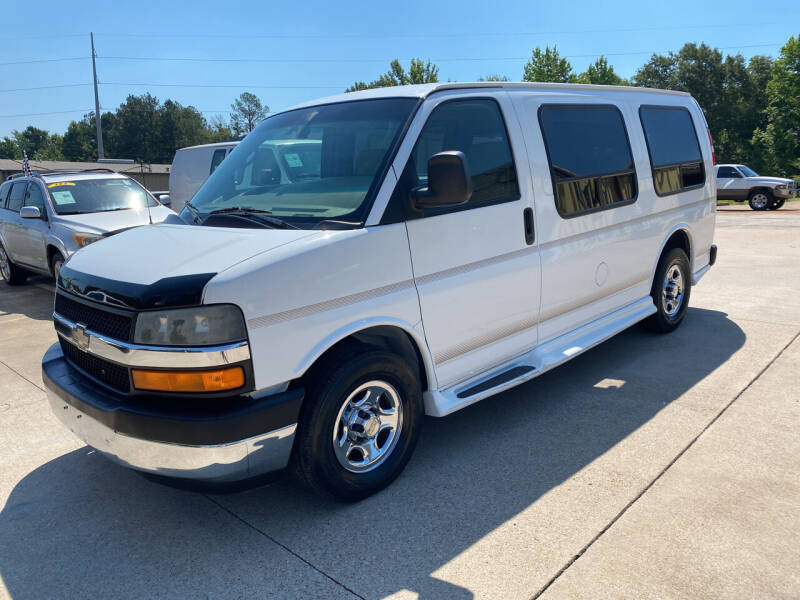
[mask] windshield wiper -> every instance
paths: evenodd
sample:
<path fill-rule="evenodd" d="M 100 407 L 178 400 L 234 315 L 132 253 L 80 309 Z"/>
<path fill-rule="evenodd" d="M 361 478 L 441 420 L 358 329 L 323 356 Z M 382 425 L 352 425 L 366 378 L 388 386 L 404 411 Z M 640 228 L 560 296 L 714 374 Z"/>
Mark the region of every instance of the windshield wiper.
<path fill-rule="evenodd" d="M 271 214 L 271 211 L 258 209 L 253 209 L 237 207 L 221 209 L 212 211 L 207 215 L 206 221 L 211 217 L 217 215 L 229 215 L 244 218 L 268 227 L 279 229 L 298 229 L 300 228 L 288 222 L 273 216 L 266 216 Z"/>
<path fill-rule="evenodd" d="M 202 219 L 198 210 L 195 206 L 189 202 L 185 204 L 185 207 L 189 209 L 191 214 L 192 214 L 192 218 L 195 224 L 199 224 L 202 223 Z"/>

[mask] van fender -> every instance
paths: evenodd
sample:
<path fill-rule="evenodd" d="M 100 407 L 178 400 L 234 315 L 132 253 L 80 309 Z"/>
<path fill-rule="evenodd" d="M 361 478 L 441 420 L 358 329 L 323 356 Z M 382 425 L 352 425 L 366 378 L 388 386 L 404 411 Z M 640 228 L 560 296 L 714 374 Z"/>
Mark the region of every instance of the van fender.
<path fill-rule="evenodd" d="M 302 377 L 306 372 L 325 352 L 344 339 L 365 330 L 379 326 L 393 327 L 407 333 L 422 358 L 429 389 L 434 389 L 438 387 L 436 381 L 433 360 L 424 337 L 421 321 L 415 326 L 403 320 L 392 317 L 382 316 L 375 316 L 354 321 L 334 331 L 325 337 L 305 355 L 295 369 L 295 377 Z"/>
<path fill-rule="evenodd" d="M 659 249 L 652 266 L 649 280 L 651 290 L 660 258 L 669 240 L 676 232 L 681 231 L 685 233 L 688 239 L 689 245 L 690 276 L 694 274 L 694 242 L 689 224 L 684 222 L 680 222 L 672 227 L 663 238 L 660 244 Z"/>

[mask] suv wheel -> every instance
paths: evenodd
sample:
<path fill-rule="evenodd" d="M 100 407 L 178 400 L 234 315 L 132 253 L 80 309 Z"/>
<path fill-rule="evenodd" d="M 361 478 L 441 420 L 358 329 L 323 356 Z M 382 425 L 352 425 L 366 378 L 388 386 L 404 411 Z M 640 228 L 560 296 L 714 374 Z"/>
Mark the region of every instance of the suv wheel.
<path fill-rule="evenodd" d="M 293 459 L 295 471 L 299 478 L 317 492 L 331 495 L 343 501 L 357 501 L 378 491 L 393 481 L 402 471 L 414 450 L 422 423 L 423 409 L 420 381 L 417 370 L 393 353 L 381 350 L 368 350 L 348 357 L 340 356 L 315 373 L 301 413 Z"/>
<path fill-rule="evenodd" d="M 4 247 L 0 243 L 0 274 L 8 285 L 21 285 L 26 281 L 28 274 L 25 270 L 19 267 L 12 262 L 8 256 Z"/>
<path fill-rule="evenodd" d="M 687 309 L 691 291 L 691 271 L 689 259 L 683 249 L 675 248 L 664 254 L 659 262 L 651 291 L 651 295 L 657 308 L 657 312 L 644 321 L 645 326 L 652 331 L 660 333 L 667 333 L 672 331 L 680 325 Z"/>
<path fill-rule="evenodd" d="M 767 210 L 772 201 L 772 195 L 770 191 L 761 189 L 750 191 L 749 198 L 749 205 L 753 210 L 758 211 Z"/>
<path fill-rule="evenodd" d="M 51 259 L 51 272 L 57 284 L 60 271 L 65 261 L 63 256 L 60 252 L 56 252 Z"/>

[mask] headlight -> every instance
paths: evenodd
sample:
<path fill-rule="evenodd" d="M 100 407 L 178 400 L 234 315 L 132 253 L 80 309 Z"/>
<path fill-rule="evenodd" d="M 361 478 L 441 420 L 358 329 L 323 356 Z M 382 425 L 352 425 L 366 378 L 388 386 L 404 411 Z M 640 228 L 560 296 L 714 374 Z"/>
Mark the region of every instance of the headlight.
<path fill-rule="evenodd" d="M 73 233 L 72 238 L 80 249 L 88 245 L 101 239 L 104 236 L 100 235 L 91 233 Z"/>
<path fill-rule="evenodd" d="M 247 336 L 244 319 L 240 310 L 232 305 L 210 305 L 191 308 L 143 312 L 138 314 L 135 327 L 134 342 L 138 344 L 176 346 L 204 346 L 221 345 L 246 340 Z"/>
<path fill-rule="evenodd" d="M 778 190 L 787 190 L 788 188 L 788 184 L 780 184 L 782 185 L 777 185 L 776 188 Z"/>

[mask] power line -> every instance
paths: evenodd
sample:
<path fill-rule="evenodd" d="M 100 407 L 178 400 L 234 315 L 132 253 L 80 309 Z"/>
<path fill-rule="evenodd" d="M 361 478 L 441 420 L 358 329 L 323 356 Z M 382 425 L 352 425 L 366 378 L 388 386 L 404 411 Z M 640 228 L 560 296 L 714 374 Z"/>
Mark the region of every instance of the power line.
<path fill-rule="evenodd" d="M 72 84 L 65 84 L 42 86 L 31 87 L 23 88 L 16 88 L 0 89 L 0 93 L 7 92 L 34 91 L 38 90 L 53 89 L 76 87 L 88 86 L 93 85 L 90 83 L 76 83 Z"/>
<path fill-rule="evenodd" d="M 76 113 L 85 113 L 83 114 L 93 113 L 93 109 L 91 107 L 86 109 L 75 109 L 59 111 L 32 113 L 0 115 L 0 118 L 13 118 L 22 117 L 41 116 Z M 229 109 L 211 110 L 201 110 L 195 109 L 197 112 L 205 114 L 214 113 L 232 113 L 233 111 Z M 131 110 L 130 108 L 125 110 Z"/>
<path fill-rule="evenodd" d="M 170 87 L 193 88 L 221 88 L 274 89 L 337 89 L 347 87 L 347 84 L 327 85 L 296 85 L 263 85 L 241 84 L 197 84 L 175 83 L 136 83 L 114 82 L 100 82 L 100 85 L 113 86 L 124 86 L 139 87 L 143 86 L 154 87 Z"/>
<path fill-rule="evenodd" d="M 49 58 L 47 59 L 36 59 L 17 61 L 4 62 L 0 62 L 0 66 L 18 65 L 40 63 L 64 62 L 71 61 L 76 61 L 90 59 L 90 56 L 81 56 L 79 57 Z"/>

